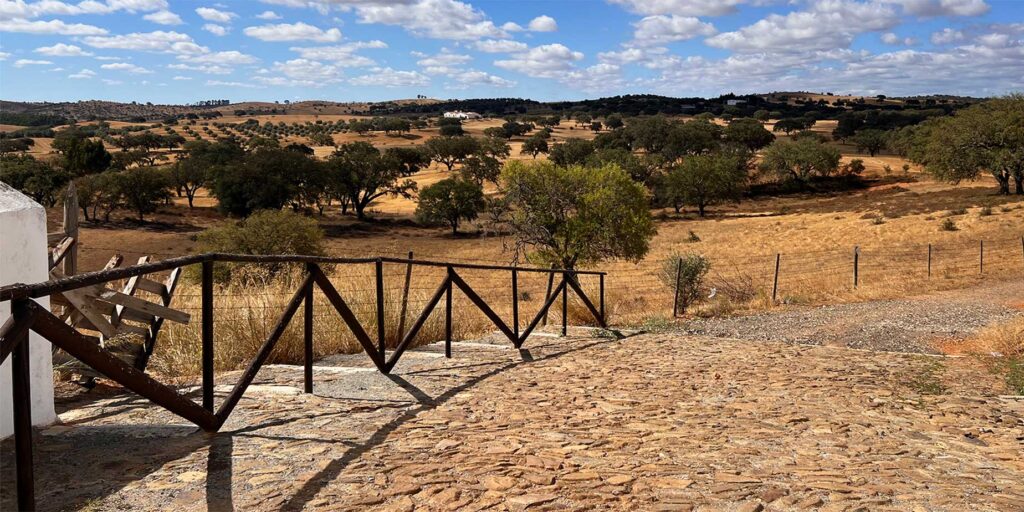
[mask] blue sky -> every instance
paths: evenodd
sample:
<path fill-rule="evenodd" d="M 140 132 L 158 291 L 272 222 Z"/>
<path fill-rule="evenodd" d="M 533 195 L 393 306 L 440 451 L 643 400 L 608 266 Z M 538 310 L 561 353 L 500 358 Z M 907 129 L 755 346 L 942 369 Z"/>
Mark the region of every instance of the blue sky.
<path fill-rule="evenodd" d="M 0 0 L 0 99 L 56 102 L 83 99 L 175 103 L 208 99 L 376 101 L 425 95 L 438 98 L 525 97 L 541 100 L 574 99 L 632 93 L 696 96 L 788 90 L 832 91 L 837 93 L 907 95 L 941 93 L 986 96 L 1024 90 L 1024 2 L 989 0 L 552 0 L 548 1 L 368 0 L 187 0 Z"/>

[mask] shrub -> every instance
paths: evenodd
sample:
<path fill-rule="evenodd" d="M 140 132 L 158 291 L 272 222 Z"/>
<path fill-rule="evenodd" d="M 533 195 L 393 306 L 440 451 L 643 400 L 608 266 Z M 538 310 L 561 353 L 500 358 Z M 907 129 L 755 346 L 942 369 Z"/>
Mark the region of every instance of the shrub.
<path fill-rule="evenodd" d="M 324 255 L 323 232 L 314 220 L 288 210 L 260 210 L 242 221 L 210 229 L 200 234 L 198 238 L 200 250 L 204 252 L 218 252 L 260 255 L 280 254 L 291 255 Z M 287 268 L 288 264 L 272 263 L 264 263 L 256 265 L 248 264 L 243 266 L 230 264 L 220 265 L 216 268 L 218 278 L 222 280 L 239 276 L 245 281 L 253 281 L 277 275 Z"/>
<path fill-rule="evenodd" d="M 957 231 L 958 227 L 953 219 L 947 218 L 942 221 L 940 226 L 940 230 L 945 231 Z"/>
<path fill-rule="evenodd" d="M 694 254 L 673 254 L 664 261 L 658 276 L 662 281 L 678 298 L 681 312 L 685 312 L 686 308 L 701 298 L 704 280 L 711 268 L 710 260 L 702 255 Z"/>
<path fill-rule="evenodd" d="M 480 185 L 468 180 L 456 178 L 447 178 L 425 188 L 420 192 L 416 215 L 421 221 L 429 223 L 444 223 L 451 227 L 453 235 L 457 234 L 460 220 L 473 221 L 485 207 L 483 191 Z"/>
<path fill-rule="evenodd" d="M 986 206 L 981 208 L 979 212 L 979 216 L 991 216 L 993 213 L 992 207 Z"/>
<path fill-rule="evenodd" d="M 690 230 L 688 236 L 686 240 L 687 242 L 692 243 L 700 242 L 701 240 L 700 238 L 694 231 Z"/>

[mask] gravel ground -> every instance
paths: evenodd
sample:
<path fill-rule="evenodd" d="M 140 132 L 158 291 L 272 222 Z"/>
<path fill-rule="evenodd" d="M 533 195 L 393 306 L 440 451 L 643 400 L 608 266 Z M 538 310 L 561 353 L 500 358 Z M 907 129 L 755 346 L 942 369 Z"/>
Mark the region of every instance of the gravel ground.
<path fill-rule="evenodd" d="M 938 293 L 914 298 L 791 309 L 754 315 L 724 318 L 696 319 L 687 323 L 684 328 L 688 333 L 763 341 L 782 341 L 801 344 L 843 346 L 862 349 L 904 352 L 935 353 L 934 341 L 967 337 L 986 326 L 1006 321 L 1015 316 L 1024 315 L 1020 308 L 1024 300 L 1024 280 L 987 284 L 981 287 Z"/>

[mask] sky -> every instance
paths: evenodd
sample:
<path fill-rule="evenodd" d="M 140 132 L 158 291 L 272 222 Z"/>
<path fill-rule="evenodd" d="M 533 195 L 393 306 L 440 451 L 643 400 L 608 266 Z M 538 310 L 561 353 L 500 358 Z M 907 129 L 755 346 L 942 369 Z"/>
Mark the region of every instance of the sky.
<path fill-rule="evenodd" d="M 425 96 L 436 98 L 520 97 L 544 101 L 571 100 L 626 94 L 658 94 L 681 97 L 801 90 L 847 94 L 900 96 L 934 94 L 993 96 L 1024 90 L 1024 0 L 527 0 L 197 0 L 0 0 L 0 99 L 24 101 L 69 101 L 94 99 L 178 104 L 213 99 L 276 101 L 293 100 L 374 101 Z"/>

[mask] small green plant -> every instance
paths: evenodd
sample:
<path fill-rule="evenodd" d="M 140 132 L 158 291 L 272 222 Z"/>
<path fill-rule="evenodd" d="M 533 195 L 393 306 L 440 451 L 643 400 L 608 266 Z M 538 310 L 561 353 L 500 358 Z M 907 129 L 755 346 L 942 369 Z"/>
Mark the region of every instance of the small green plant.
<path fill-rule="evenodd" d="M 991 216 L 993 213 L 992 207 L 986 206 L 982 208 L 981 208 L 979 212 L 979 216 Z"/>
<path fill-rule="evenodd" d="M 922 364 L 914 369 L 912 374 L 908 374 L 905 382 L 907 386 L 916 392 L 922 395 L 937 395 L 944 394 L 946 389 L 941 380 L 942 375 L 945 370 L 945 366 L 941 360 L 936 358 L 921 357 Z"/>
<path fill-rule="evenodd" d="M 893 171 L 893 170 L 890 165 L 887 164 L 883 166 L 883 170 L 886 175 L 891 175 Z"/>
<path fill-rule="evenodd" d="M 956 222 L 949 218 L 945 218 L 940 225 L 940 231 L 956 231 L 959 229 L 956 224 Z"/>
<path fill-rule="evenodd" d="M 711 268 L 710 259 L 698 254 L 673 254 L 663 262 L 659 277 L 678 299 L 678 304 L 681 312 L 701 298 L 703 290 L 704 280 Z"/>
<path fill-rule="evenodd" d="M 1024 395 L 1024 357 L 1019 357 L 1015 358 L 1007 358 L 1000 363 L 999 373 L 1003 374 L 1004 380 L 1008 388 L 1016 395 Z"/>
<path fill-rule="evenodd" d="M 701 239 L 694 231 L 690 230 L 688 236 L 686 240 L 687 242 L 692 243 L 700 242 L 702 240 Z"/>
<path fill-rule="evenodd" d="M 909 164 L 905 163 L 902 165 L 902 169 L 904 173 L 905 174 L 909 174 L 911 167 Z"/>
<path fill-rule="evenodd" d="M 879 215 L 875 217 L 871 220 L 871 224 L 876 225 L 880 225 L 885 223 L 885 221 L 883 217 Z"/>
<path fill-rule="evenodd" d="M 953 216 L 966 215 L 967 213 L 967 209 L 965 208 L 957 208 L 949 211 L 946 216 Z"/>

